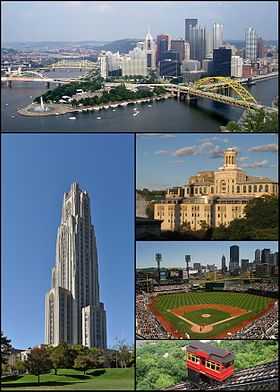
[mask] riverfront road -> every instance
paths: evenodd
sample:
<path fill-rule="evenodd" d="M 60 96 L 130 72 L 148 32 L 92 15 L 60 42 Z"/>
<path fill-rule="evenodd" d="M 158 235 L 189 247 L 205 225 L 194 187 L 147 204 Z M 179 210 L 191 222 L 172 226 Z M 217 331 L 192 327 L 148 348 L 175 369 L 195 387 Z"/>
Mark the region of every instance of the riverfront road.
<path fill-rule="evenodd" d="M 11 82 L 15 81 L 24 82 L 40 82 L 53 83 L 58 84 L 56 83 L 63 84 L 70 83 L 76 81 L 77 81 L 77 79 L 73 79 L 63 78 L 56 79 L 43 77 L 38 77 L 10 76 L 3 76 L 5 77 L 1 77 L 1 82 Z"/>

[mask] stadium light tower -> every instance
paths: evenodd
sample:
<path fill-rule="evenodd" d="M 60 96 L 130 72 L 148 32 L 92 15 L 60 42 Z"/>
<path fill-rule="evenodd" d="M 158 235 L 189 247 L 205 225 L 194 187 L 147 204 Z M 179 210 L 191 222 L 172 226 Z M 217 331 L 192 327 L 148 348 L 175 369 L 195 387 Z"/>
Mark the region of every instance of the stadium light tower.
<path fill-rule="evenodd" d="M 189 264 L 191 261 L 191 256 L 189 255 L 185 255 L 185 259 L 186 265 L 187 277 L 189 281 Z"/>
<path fill-rule="evenodd" d="M 162 255 L 160 253 L 156 253 L 155 258 L 157 263 L 158 275 L 158 281 L 160 285 L 160 264 L 162 259 Z"/>

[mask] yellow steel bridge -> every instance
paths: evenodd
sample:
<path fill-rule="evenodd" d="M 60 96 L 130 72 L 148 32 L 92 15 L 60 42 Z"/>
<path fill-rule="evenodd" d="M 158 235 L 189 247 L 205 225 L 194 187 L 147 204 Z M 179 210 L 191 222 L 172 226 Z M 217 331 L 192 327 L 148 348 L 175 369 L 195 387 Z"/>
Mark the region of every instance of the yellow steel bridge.
<path fill-rule="evenodd" d="M 186 85 L 182 84 L 178 85 L 168 85 L 167 89 L 178 95 L 186 95 L 190 98 L 195 97 L 207 98 L 211 100 L 247 109 L 257 109 L 264 108 L 264 106 L 258 103 L 252 94 L 237 80 L 226 77 L 207 77 L 197 81 L 192 84 Z"/>

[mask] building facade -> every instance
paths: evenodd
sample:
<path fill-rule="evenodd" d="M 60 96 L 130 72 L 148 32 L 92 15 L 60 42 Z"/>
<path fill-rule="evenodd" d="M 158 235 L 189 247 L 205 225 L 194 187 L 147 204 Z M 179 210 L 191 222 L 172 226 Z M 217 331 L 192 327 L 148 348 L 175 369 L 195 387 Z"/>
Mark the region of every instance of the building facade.
<path fill-rule="evenodd" d="M 61 223 L 58 229 L 56 248 L 56 263 L 52 270 L 52 286 L 45 298 L 45 343 L 56 346 L 61 343 L 76 344 L 82 344 L 92 347 L 106 348 L 106 314 L 103 303 L 100 303 L 97 252 L 94 228 L 91 223 L 90 204 L 89 195 L 80 189 L 78 183 L 73 183 L 69 192 L 64 194 Z M 84 320 L 85 314 L 89 315 L 86 332 Z M 87 334 L 89 338 L 85 339 Z"/>
<path fill-rule="evenodd" d="M 155 70 L 156 68 L 156 57 L 157 51 L 156 44 L 150 32 L 148 32 L 145 38 L 144 43 L 144 50 L 146 54 L 148 71 L 149 70 Z"/>
<path fill-rule="evenodd" d="M 213 49 L 218 49 L 223 46 L 224 36 L 224 28 L 223 24 L 215 23 L 214 22 L 213 29 Z"/>
<path fill-rule="evenodd" d="M 238 78 L 242 78 L 243 70 L 243 59 L 239 56 L 232 56 L 231 59 L 231 76 L 234 77 Z"/>
<path fill-rule="evenodd" d="M 185 229 L 195 231 L 209 227 L 228 226 L 232 220 L 244 217 L 244 210 L 249 201 L 254 198 L 269 195 L 278 195 L 278 183 L 266 177 L 260 177 L 250 176 L 237 166 L 237 151 L 232 148 L 224 150 L 224 165 L 216 171 L 202 171 L 190 177 L 185 185 L 167 189 L 165 200 L 159 203 L 154 203 L 154 219 L 162 220 L 161 229 L 169 231 L 177 231 Z"/>
<path fill-rule="evenodd" d="M 256 32 L 254 28 L 251 27 L 247 29 L 245 33 L 245 55 L 246 59 L 252 60 L 256 60 L 257 56 L 257 37 Z"/>
<path fill-rule="evenodd" d="M 147 76 L 148 74 L 147 57 L 145 51 L 141 50 L 138 46 L 132 50 L 126 56 L 122 56 L 121 60 L 121 64 L 122 76 L 135 76 L 139 75 L 143 76 Z"/>
<path fill-rule="evenodd" d="M 198 21 L 198 19 L 192 18 L 187 18 L 189 19 L 185 19 L 185 41 L 190 42 L 190 27 L 193 27 L 197 25 Z"/>
<path fill-rule="evenodd" d="M 220 48 L 218 49 L 214 49 L 213 52 L 213 75 L 216 76 L 231 76 L 231 49 L 224 48 Z"/>
<path fill-rule="evenodd" d="M 206 32 L 205 27 L 197 25 L 193 26 L 189 26 L 189 32 L 190 54 L 190 58 L 192 59 L 199 60 L 201 64 L 202 62 L 206 56 Z"/>

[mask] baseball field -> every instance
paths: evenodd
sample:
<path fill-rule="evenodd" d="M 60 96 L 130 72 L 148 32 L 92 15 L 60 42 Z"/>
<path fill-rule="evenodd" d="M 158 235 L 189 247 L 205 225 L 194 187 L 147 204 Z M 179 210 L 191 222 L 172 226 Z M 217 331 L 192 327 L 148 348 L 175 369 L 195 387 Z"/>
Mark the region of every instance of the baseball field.
<path fill-rule="evenodd" d="M 221 292 L 193 292 L 188 293 L 182 293 L 159 295 L 153 299 L 149 306 L 152 311 L 165 330 L 175 337 L 206 338 L 219 338 L 228 336 L 228 334 L 236 332 L 267 312 L 274 302 L 272 299 L 245 293 Z"/>

